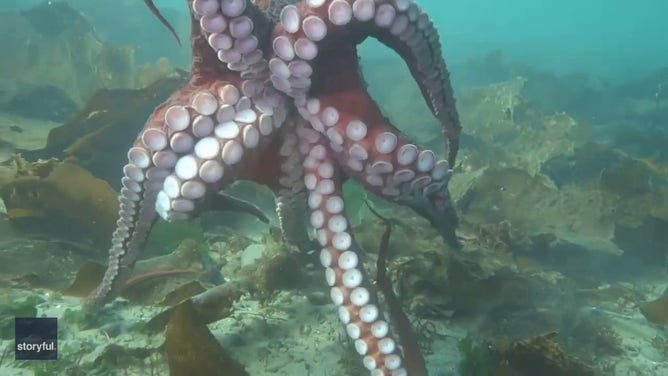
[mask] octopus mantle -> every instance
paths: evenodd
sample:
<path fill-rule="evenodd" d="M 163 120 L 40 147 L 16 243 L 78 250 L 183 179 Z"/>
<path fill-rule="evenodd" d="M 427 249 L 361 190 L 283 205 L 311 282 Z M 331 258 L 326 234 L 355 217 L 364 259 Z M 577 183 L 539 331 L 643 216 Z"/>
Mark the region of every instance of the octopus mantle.
<path fill-rule="evenodd" d="M 436 29 L 427 14 L 410 0 L 306 0 L 300 1 L 188 0 L 192 21 L 192 67 L 190 81 L 154 110 L 128 153 L 128 162 L 123 168 L 120 212 L 103 281 L 85 302 L 86 309 L 98 309 L 115 297 L 131 274 L 143 243 L 158 217 L 170 221 L 193 217 L 212 204 L 221 189 L 240 178 L 268 186 L 276 195 L 278 216 L 285 239 L 302 247 L 309 245 L 309 235 L 302 221 L 307 218 L 322 249 L 320 255 L 332 301 L 366 368 L 374 375 L 404 375 L 408 368 L 361 264 L 350 224 L 345 213 L 341 186 L 350 177 L 381 198 L 411 207 L 430 221 L 448 243 L 455 245 L 456 218 L 446 187 L 456 155 L 460 127 L 449 79 Z M 449 144 L 448 160 L 437 160 L 433 152 L 415 145 L 385 118 L 366 90 L 358 64 L 357 45 L 370 35 L 397 52 L 405 60 L 434 116 L 440 121 Z"/>

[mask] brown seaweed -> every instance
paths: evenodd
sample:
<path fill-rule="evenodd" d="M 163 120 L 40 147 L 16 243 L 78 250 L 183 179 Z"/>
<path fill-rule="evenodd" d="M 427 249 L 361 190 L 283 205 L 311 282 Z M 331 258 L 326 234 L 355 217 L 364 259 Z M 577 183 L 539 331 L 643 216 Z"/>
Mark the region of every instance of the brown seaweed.
<path fill-rule="evenodd" d="M 242 285 L 233 283 L 225 283 L 227 284 L 217 286 L 193 296 L 188 299 L 194 307 L 203 323 L 208 324 L 227 317 L 234 311 L 233 303 L 241 297 L 246 291 L 246 287 Z M 177 306 L 169 308 L 152 318 L 147 324 L 146 328 L 150 331 L 158 331 L 164 329 Z"/>
<path fill-rule="evenodd" d="M 99 263 L 93 261 L 89 261 L 82 264 L 74 280 L 70 286 L 61 292 L 70 296 L 85 297 L 97 287 L 102 280 L 106 267 Z M 177 276 L 196 273 L 200 271 L 193 269 L 172 269 L 168 270 L 158 270 L 137 275 L 127 280 L 124 290 L 121 294 L 124 298 L 135 301 L 134 297 L 139 293 L 135 290 L 139 290 L 141 283 L 145 281 Z"/>
<path fill-rule="evenodd" d="M 426 363 L 420 351 L 420 348 L 408 318 L 404 312 L 398 299 L 394 293 L 391 283 L 387 276 L 386 264 L 388 247 L 392 229 L 392 221 L 380 215 L 367 201 L 366 203 L 370 211 L 385 223 L 385 230 L 382 236 L 378 253 L 376 283 L 383 295 L 387 304 L 392 317 L 392 321 L 397 330 L 402 346 L 405 363 L 405 367 L 408 373 L 413 376 L 418 376 L 427 375 Z"/>
<path fill-rule="evenodd" d="M 72 284 L 61 292 L 68 296 L 83 297 L 87 296 L 101 281 L 106 269 L 105 266 L 97 262 L 92 261 L 88 261 L 81 265 Z"/>
<path fill-rule="evenodd" d="M 170 376 L 192 376 L 196 375 L 219 376 L 235 376 L 248 375 L 243 366 L 231 357 L 222 347 L 207 327 L 205 322 L 195 308 L 191 300 L 187 300 L 175 307 L 165 331 L 165 346 Z"/>
<path fill-rule="evenodd" d="M 668 327 L 668 289 L 667 287 L 663 294 L 658 298 L 654 300 L 642 303 L 639 306 L 639 310 L 648 321 L 663 326 Z"/>
<path fill-rule="evenodd" d="M 205 292 L 206 290 L 199 281 L 191 281 L 182 285 L 181 285 L 174 290 L 167 294 L 159 304 L 161 306 L 172 306 L 176 305 L 184 300 L 201 293 Z"/>
<path fill-rule="evenodd" d="M 185 75 L 180 76 L 163 78 L 142 89 L 135 90 L 125 89 L 102 89 L 95 93 L 84 108 L 71 119 L 62 125 L 53 129 L 49 133 L 45 147 L 34 151 L 21 150 L 22 155 L 29 160 L 56 158 L 62 159 L 67 156 L 73 157 L 94 175 L 111 183 L 116 189 L 120 189 L 120 174 L 118 166 L 123 166 L 127 161 L 126 150 L 136 137 L 139 130 L 146 120 L 147 115 L 185 81 Z"/>
<path fill-rule="evenodd" d="M 98 179 L 85 169 L 68 159 L 61 162 L 54 159 L 33 163 L 27 163 L 17 158 L 17 174 L 12 181 L 0 185 L 0 196 L 6 205 L 8 216 L 14 224 L 29 231 L 39 228 L 42 233 L 49 230 L 62 234 L 67 232 L 75 238 L 82 237 L 92 239 L 100 249 L 106 248 L 110 239 L 110 235 L 114 228 L 118 209 L 117 193 L 105 181 Z"/>
<path fill-rule="evenodd" d="M 118 217 L 118 194 L 107 182 L 96 177 L 78 163 L 72 158 L 68 158 L 61 162 L 55 158 L 29 163 L 17 155 L 13 159 L 16 169 L 15 176 L 7 182 L 0 182 L 0 198 L 4 201 L 9 219 L 21 230 L 32 232 L 39 228 L 39 233 L 60 236 L 64 234 L 73 240 L 92 240 L 99 250 L 107 248 Z M 213 211 L 240 212 L 254 216 L 264 223 L 269 221 L 266 215 L 254 204 L 222 192 L 209 198 L 203 210 Z"/>

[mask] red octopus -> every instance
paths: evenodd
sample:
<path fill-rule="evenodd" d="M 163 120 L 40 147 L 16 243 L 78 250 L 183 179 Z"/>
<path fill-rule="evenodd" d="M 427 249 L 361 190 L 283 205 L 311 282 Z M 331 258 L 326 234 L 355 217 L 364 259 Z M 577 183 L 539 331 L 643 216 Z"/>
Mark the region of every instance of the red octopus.
<path fill-rule="evenodd" d="M 442 54 L 437 30 L 427 14 L 411 0 L 257 0 L 188 0 L 193 25 L 191 39 L 193 58 L 190 80 L 153 112 L 128 153 L 119 199 L 121 207 L 111 246 L 108 267 L 101 285 L 85 300 L 86 309 L 98 309 L 115 297 L 131 274 L 140 250 L 157 218 L 170 221 L 193 217 L 215 201 L 219 191 L 239 178 L 267 185 L 276 195 L 278 213 L 285 239 L 297 243 L 309 238 L 302 221 L 306 216 L 321 247 L 320 258 L 338 315 L 370 375 L 406 375 L 402 356 L 363 269 L 345 211 L 341 188 L 349 177 L 380 197 L 410 207 L 430 221 L 448 243 L 456 245 L 455 230 L 457 219 L 446 188 L 457 153 L 460 125 L 448 73 Z M 421 149 L 389 122 L 369 95 L 359 70 L 357 46 L 370 35 L 402 55 L 432 112 L 441 123 L 448 143 L 448 160 L 438 160 L 432 151 Z"/>

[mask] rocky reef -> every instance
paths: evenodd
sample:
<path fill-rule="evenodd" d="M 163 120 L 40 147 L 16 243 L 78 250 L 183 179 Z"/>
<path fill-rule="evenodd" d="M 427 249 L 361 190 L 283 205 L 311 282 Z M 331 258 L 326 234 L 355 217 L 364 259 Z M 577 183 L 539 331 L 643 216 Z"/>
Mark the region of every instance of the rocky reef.
<path fill-rule="evenodd" d="M 376 260 L 385 224 L 368 207 L 393 218 L 393 233 L 387 245 L 388 280 L 408 317 L 431 375 L 558 375 L 663 374 L 668 372 L 668 291 L 665 278 L 668 237 L 668 99 L 664 99 L 665 70 L 620 86 L 587 74 L 558 77 L 525 65 L 506 62 L 500 53 L 494 53 L 452 68 L 464 131 L 451 189 L 460 217 L 460 250 L 449 249 L 416 213 L 368 197 L 352 184 L 344 192 L 369 275 L 377 275 Z M 352 348 L 337 320 L 330 319 L 332 310 L 317 258 L 285 244 L 279 235 L 268 192 L 251 186 L 232 187 L 231 192 L 250 200 L 268 215 L 263 219 L 244 214 L 207 213 L 202 220 L 158 225 L 120 299 L 95 318 L 80 312 L 80 301 L 103 277 L 106 248 L 116 219 L 118 182 L 127 147 L 155 105 L 183 81 L 185 76 L 166 62 L 137 68 L 131 49 L 102 44 L 85 17 L 66 4 L 40 5 L 22 14 L 0 14 L 0 29 L 13 30 L 0 35 L 18 51 L 40 51 L 38 56 L 24 52 L 0 59 L 0 64 L 16 64 L 21 82 L 4 77 L 0 103 L 0 168 L 0 311 L 4 316 L 59 316 L 61 328 L 60 361 L 56 364 L 30 364 L 0 357 L 0 373 L 158 375 L 216 374 L 222 368 L 232 375 L 322 375 L 323 368 L 347 375 L 367 374 L 349 360 Z M 376 99 L 390 118 L 417 141 L 441 151 L 438 128 L 415 98 L 420 94 L 402 63 L 376 64 L 363 58 L 364 74 Z M 0 353 L 13 344 L 11 322 L 0 319 Z M 28 111 L 20 104 L 32 99 L 46 102 L 41 111 Z M 44 17 L 52 18 L 57 32 L 45 33 L 39 26 Z M 45 67 L 54 57 L 63 61 L 62 71 L 54 72 Z M 383 76 L 395 74 L 394 90 L 385 90 Z"/>
<path fill-rule="evenodd" d="M 118 22 L 113 20 L 114 26 L 101 27 L 100 20 L 110 21 L 108 16 L 110 9 L 88 2 L 77 4 L 70 2 L 55 1 L 41 3 L 22 12 L 0 11 L 0 42 L 8 52 L 0 57 L 0 71 L 5 72 L 0 78 L 0 110 L 20 117 L 63 122 L 74 115 L 88 102 L 92 94 L 103 88 L 111 89 L 122 88 L 132 89 L 143 87 L 172 70 L 170 61 L 159 55 L 148 62 L 145 58 L 138 65 L 136 60 L 137 48 L 126 40 L 114 39 L 109 35 L 100 36 L 100 30 L 122 30 L 125 35 L 144 35 L 145 33 L 128 33 L 128 28 L 119 27 Z M 154 22 L 149 12 L 143 13 L 142 3 L 133 1 L 134 7 L 129 8 L 129 2 L 125 2 L 127 14 L 139 16 L 121 18 L 141 25 Z M 121 3 L 108 3 L 116 11 L 122 11 Z"/>
<path fill-rule="evenodd" d="M 58 2 L 52 4 L 44 3 L 21 13 L 4 12 L 0 14 L 0 42 L 10 53 L 0 58 L 0 71 L 13 73 L 3 78 L 2 98 L 0 106 L 7 111 L 27 117 L 57 120 L 65 120 L 79 109 L 96 90 L 104 87 L 111 88 L 134 87 L 134 64 L 132 47 L 114 47 L 101 43 L 92 26 L 81 13 L 65 3 Z"/>

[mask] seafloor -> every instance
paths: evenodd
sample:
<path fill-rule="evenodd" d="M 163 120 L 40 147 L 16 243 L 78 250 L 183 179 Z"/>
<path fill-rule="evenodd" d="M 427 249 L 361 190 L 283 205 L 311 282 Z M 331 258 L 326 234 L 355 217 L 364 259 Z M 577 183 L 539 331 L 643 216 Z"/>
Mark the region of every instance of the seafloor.
<path fill-rule="evenodd" d="M 117 301 L 101 314 L 91 318 L 80 312 L 81 299 L 100 278 L 116 216 L 115 196 L 126 148 L 154 106 L 183 81 L 184 75 L 164 58 L 151 65 L 136 62 L 160 52 L 112 46 L 101 41 L 106 29 L 94 30 L 87 18 L 65 5 L 37 7 L 25 13 L 0 13 L 0 44 L 12 52 L 0 56 L 0 166 L 0 322 L 0 375 L 167 375 L 181 376 L 177 365 L 194 361 L 203 367 L 227 367 L 226 375 L 239 374 L 219 362 L 240 362 L 250 375 L 365 375 L 330 302 L 319 261 L 280 242 L 271 197 L 265 190 L 247 185 L 233 187 L 230 192 L 254 203 L 270 218 L 269 226 L 246 214 L 208 214 L 197 221 L 158 224 L 137 267 L 136 278 Z M 450 187 L 461 218 L 459 236 L 465 246 L 460 252 L 447 248 L 427 224 L 409 211 L 374 200 L 352 185 L 346 193 L 357 236 L 368 255 L 367 266 L 372 275 L 383 226 L 362 203 L 368 198 L 380 212 L 399 218 L 390 241 L 390 274 L 398 297 L 411 320 L 431 375 L 668 375 L 668 299 L 666 269 L 668 237 L 668 67 L 631 82 L 615 85 L 594 74 L 559 76 L 505 60 L 498 51 L 467 62 L 450 66 L 464 130 L 458 166 Z M 440 133 L 401 59 L 380 62 L 364 55 L 362 61 L 372 93 L 391 120 L 419 143 L 441 151 Z M 59 360 L 54 362 L 22 362 L 13 360 L 13 320 L 15 316 L 59 317 Z M 125 12 L 128 27 L 154 22 L 142 7 L 142 11 Z M 381 86 L 386 74 L 398 75 L 393 91 Z M 136 2 L 119 2 L 120 9 L 142 6 Z M 48 31 L 39 27 L 45 19 L 52 23 Z"/>

